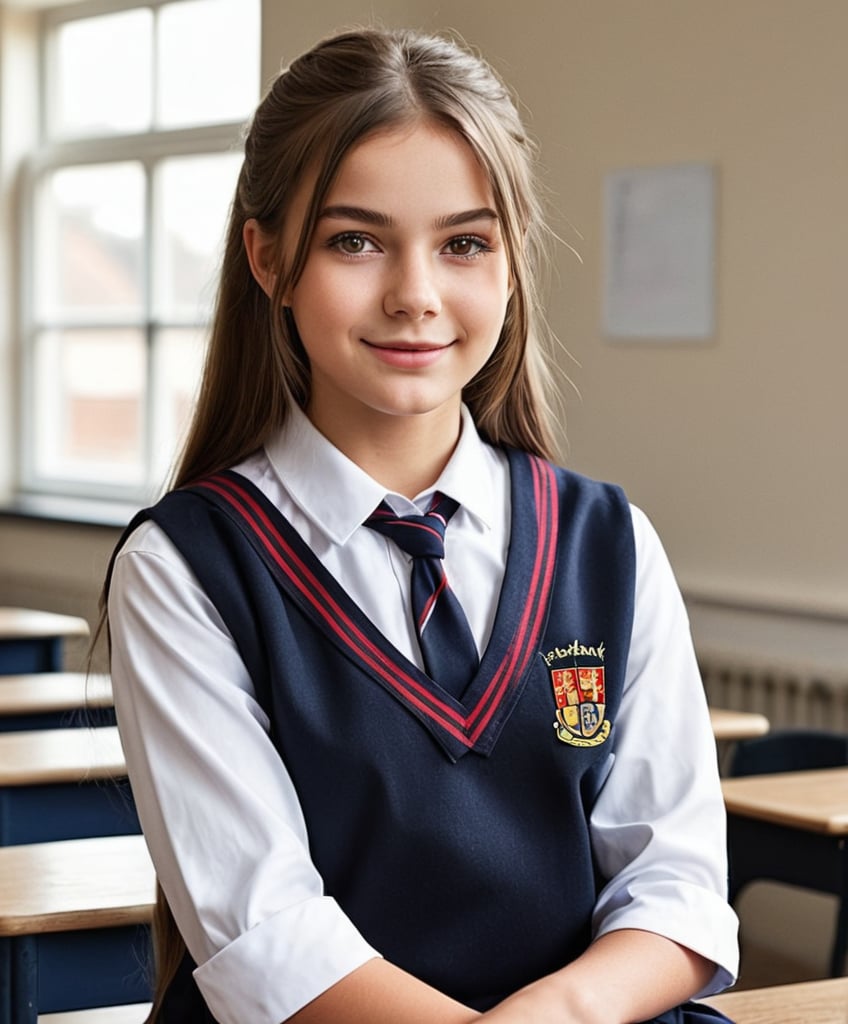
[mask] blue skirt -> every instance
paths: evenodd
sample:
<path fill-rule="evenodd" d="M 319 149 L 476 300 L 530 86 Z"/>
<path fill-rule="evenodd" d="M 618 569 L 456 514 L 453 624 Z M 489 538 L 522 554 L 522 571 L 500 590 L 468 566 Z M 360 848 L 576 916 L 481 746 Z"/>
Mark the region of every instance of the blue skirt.
<path fill-rule="evenodd" d="M 693 1002 L 687 1003 L 668 1011 L 652 1021 L 644 1024 L 707 1024 L 719 1022 L 734 1023 L 719 1011 L 707 1005 Z"/>

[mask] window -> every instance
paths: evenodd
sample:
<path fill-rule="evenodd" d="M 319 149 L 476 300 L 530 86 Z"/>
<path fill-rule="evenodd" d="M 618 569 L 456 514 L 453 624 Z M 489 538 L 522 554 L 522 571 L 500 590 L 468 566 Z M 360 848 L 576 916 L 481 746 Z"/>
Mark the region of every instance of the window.
<path fill-rule="evenodd" d="M 166 477 L 190 412 L 199 375 L 227 213 L 239 169 L 242 127 L 259 98 L 259 0 L 152 0 L 146 4 L 94 3 L 44 14 L 42 63 L 43 109 L 42 145 L 28 167 L 25 203 L 28 272 L 24 300 L 25 349 L 22 412 L 22 484 L 30 492 L 148 500 Z"/>

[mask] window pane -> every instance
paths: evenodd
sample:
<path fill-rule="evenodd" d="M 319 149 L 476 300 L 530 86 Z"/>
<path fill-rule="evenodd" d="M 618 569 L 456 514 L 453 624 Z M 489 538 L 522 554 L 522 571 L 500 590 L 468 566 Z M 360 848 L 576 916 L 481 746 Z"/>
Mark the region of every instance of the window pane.
<path fill-rule="evenodd" d="M 254 0 L 186 0 L 182 2 L 163 5 L 159 12 L 157 33 L 158 51 L 157 95 L 158 99 L 157 124 L 166 127 L 244 120 L 249 116 L 258 99 L 259 77 L 259 4 Z"/>
<path fill-rule="evenodd" d="M 143 168 L 135 162 L 65 168 L 46 176 L 40 193 L 36 296 L 37 314 L 43 318 L 68 318 L 100 321 L 121 316 L 140 317 L 143 303 L 143 247 L 145 182 Z"/>
<path fill-rule="evenodd" d="M 80 329 L 44 332 L 37 339 L 35 364 L 37 388 L 35 399 L 35 453 L 36 471 L 39 475 L 67 480 L 105 482 L 124 485 L 141 483 L 144 478 L 144 405 L 145 355 L 144 334 L 137 330 L 104 331 Z"/>
<path fill-rule="evenodd" d="M 159 166 L 156 177 L 154 281 L 155 307 L 158 318 L 167 321 L 203 321 L 210 317 L 227 216 L 242 158 L 239 153 L 167 159 Z"/>
<path fill-rule="evenodd" d="M 152 94 L 152 13 L 148 8 L 72 21 L 59 26 L 55 41 L 55 58 L 51 80 L 51 129 L 53 134 L 64 137 L 141 131 L 149 128 L 151 122 Z"/>
<path fill-rule="evenodd" d="M 206 332 L 199 329 L 168 329 L 157 332 L 154 348 L 153 387 L 153 403 L 157 411 L 153 425 L 153 475 L 156 483 L 164 483 L 188 426 L 200 377 L 206 342 Z"/>

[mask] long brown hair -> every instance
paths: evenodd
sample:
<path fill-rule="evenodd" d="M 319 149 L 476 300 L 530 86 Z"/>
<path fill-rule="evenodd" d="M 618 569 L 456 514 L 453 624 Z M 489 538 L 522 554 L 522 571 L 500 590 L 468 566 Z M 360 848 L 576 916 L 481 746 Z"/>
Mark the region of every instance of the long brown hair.
<path fill-rule="evenodd" d="M 364 29 L 338 34 L 319 43 L 280 74 L 257 109 L 245 138 L 245 156 L 231 209 L 211 336 L 195 415 L 170 484 L 175 487 L 231 465 L 261 446 L 283 422 L 292 402 L 305 406 L 310 392 L 310 367 L 293 325 L 286 318 L 283 301 L 303 271 L 317 215 L 348 151 L 372 133 L 423 119 L 442 124 L 466 139 L 489 178 L 507 250 L 513 287 L 499 341 L 488 363 L 463 390 L 480 434 L 493 443 L 513 445 L 543 456 L 553 456 L 554 442 L 546 396 L 548 374 L 537 285 L 546 234 L 534 173 L 535 151 L 508 90 L 485 61 L 450 39 L 407 31 Z M 266 237 L 280 239 L 294 193 L 306 174 L 318 173 L 295 252 L 275 251 L 276 285 L 270 298 L 252 276 L 243 241 L 243 225 L 253 217 Z M 185 949 L 161 891 L 154 925 L 157 983 L 151 1022 Z"/>
<path fill-rule="evenodd" d="M 231 209 L 210 341 L 194 419 L 171 482 L 175 486 L 230 465 L 259 447 L 283 422 L 291 402 L 308 403 L 311 372 L 303 349 L 283 310 L 283 299 L 302 274 L 317 214 L 347 152 L 370 133 L 424 117 L 453 129 L 469 143 L 489 177 L 506 243 L 514 287 L 499 342 L 488 363 L 465 388 L 463 396 L 482 435 L 495 444 L 509 444 L 550 457 L 555 450 L 546 393 L 545 329 L 537 294 L 537 273 L 546 235 L 534 176 L 535 152 L 508 90 L 487 64 L 451 40 L 412 32 L 367 29 L 339 34 L 320 43 L 279 74 L 255 113 L 245 141 L 245 156 Z M 318 168 L 317 179 L 295 252 L 277 252 L 276 292 L 269 298 L 252 276 L 242 238 L 245 222 L 253 217 L 267 236 L 280 239 L 292 195 L 306 172 Z"/>

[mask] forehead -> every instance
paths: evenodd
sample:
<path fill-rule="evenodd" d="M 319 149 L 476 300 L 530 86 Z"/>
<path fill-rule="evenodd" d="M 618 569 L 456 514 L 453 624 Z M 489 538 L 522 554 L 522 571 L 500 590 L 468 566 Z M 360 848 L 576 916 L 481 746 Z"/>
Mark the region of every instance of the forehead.
<path fill-rule="evenodd" d="M 469 144 L 461 135 L 443 126 L 422 122 L 408 126 L 380 131 L 367 137 L 348 151 L 325 198 L 325 204 L 373 205 L 395 217 L 399 217 L 406 211 L 447 215 L 463 210 L 494 205 L 493 193 L 488 176 Z"/>

